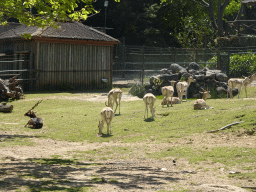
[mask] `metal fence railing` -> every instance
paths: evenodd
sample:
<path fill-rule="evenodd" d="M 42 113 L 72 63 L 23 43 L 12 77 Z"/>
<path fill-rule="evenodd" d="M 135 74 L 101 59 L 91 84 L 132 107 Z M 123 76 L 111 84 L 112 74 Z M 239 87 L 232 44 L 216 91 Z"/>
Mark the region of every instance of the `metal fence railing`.
<path fill-rule="evenodd" d="M 179 64 L 184 67 L 187 67 L 190 62 L 195 62 L 201 66 L 201 68 L 206 67 L 213 69 L 220 69 L 228 75 L 229 73 L 229 58 L 231 54 L 242 54 L 256 51 L 256 47 L 229 47 L 218 49 L 191 49 L 169 48 L 154 47 L 138 46 L 127 46 L 120 44 L 115 47 L 114 56 L 113 74 L 113 78 L 118 79 L 134 79 L 138 80 L 142 83 L 148 80 L 151 75 L 159 74 L 160 70 L 164 68 L 169 68 L 171 64 L 175 63 Z"/>

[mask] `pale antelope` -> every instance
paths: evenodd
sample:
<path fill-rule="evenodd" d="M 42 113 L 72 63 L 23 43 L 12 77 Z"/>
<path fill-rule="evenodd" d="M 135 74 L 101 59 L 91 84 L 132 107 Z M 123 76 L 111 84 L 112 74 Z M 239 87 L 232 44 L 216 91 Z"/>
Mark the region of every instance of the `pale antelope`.
<path fill-rule="evenodd" d="M 184 94 L 186 97 L 186 101 L 187 99 L 187 90 L 191 83 L 197 81 L 191 76 L 189 76 L 187 82 L 179 82 L 176 84 L 176 88 L 177 90 L 178 96 L 181 100 L 181 102 Z"/>
<path fill-rule="evenodd" d="M 206 100 L 209 98 L 211 98 L 210 91 L 204 91 L 199 93 L 203 94 L 202 99 L 197 99 L 194 103 L 194 110 L 206 109 L 210 107 L 206 105 Z"/>
<path fill-rule="evenodd" d="M 155 117 L 154 112 L 155 114 L 155 110 L 154 103 L 156 102 L 156 98 L 152 93 L 148 93 L 144 95 L 143 100 L 145 104 L 146 109 L 145 107 L 144 120 L 145 118 L 146 112 L 147 114 L 147 119 L 148 117 L 148 108 L 150 108 L 150 111 L 152 115 L 152 119 L 153 118 Z"/>
<path fill-rule="evenodd" d="M 105 121 L 107 125 L 107 134 L 110 134 L 111 130 L 111 122 L 114 116 L 114 112 L 110 107 L 106 107 L 102 109 L 101 114 L 101 119 L 103 120 L 99 121 L 98 129 L 99 127 L 99 134 L 103 134 L 102 133 L 103 128 L 104 126 Z"/>
<path fill-rule="evenodd" d="M 108 96 L 108 101 L 107 105 L 105 102 L 105 104 L 107 107 L 111 107 L 113 110 L 114 102 L 116 103 L 116 107 L 114 111 L 115 113 L 117 108 L 119 105 L 119 115 L 120 113 L 120 104 L 122 95 L 122 91 L 121 90 L 117 88 L 118 89 L 113 89 L 109 91 Z"/>
<path fill-rule="evenodd" d="M 249 83 L 251 78 L 249 77 L 245 77 L 244 79 L 234 78 L 229 79 L 228 82 L 228 86 L 227 97 L 228 99 L 228 93 L 230 96 L 230 98 L 233 98 L 232 91 L 234 88 L 238 88 L 238 99 L 242 90 L 242 87 L 246 85 L 246 87 Z M 246 97 L 247 95 L 247 90 L 246 92 Z"/>

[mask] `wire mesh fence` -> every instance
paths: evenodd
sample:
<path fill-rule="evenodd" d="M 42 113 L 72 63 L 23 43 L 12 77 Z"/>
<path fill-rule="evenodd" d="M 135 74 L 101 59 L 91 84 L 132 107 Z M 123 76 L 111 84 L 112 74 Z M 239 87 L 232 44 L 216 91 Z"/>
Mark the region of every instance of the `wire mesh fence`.
<path fill-rule="evenodd" d="M 115 46 L 114 53 L 113 76 L 113 81 L 121 80 L 134 81 L 139 83 L 143 83 L 147 82 L 150 76 L 154 75 L 159 74 L 161 69 L 165 68 L 169 68 L 171 64 L 176 63 L 186 68 L 191 62 L 195 62 L 200 65 L 201 68 L 206 67 L 210 69 L 218 69 L 227 74 L 229 74 L 229 61 L 230 55 L 235 54 L 241 54 L 252 53 L 256 51 L 256 47 L 229 47 L 218 49 L 192 49 L 170 48 L 153 47 L 139 46 L 125 46 L 124 44 L 120 44 Z"/>

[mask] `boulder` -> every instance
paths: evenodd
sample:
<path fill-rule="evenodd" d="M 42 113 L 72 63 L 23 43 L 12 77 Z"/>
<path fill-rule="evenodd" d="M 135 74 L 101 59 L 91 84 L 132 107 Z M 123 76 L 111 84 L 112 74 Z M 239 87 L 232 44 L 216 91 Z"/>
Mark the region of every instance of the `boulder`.
<path fill-rule="evenodd" d="M 206 71 L 205 79 L 215 79 L 216 75 L 215 73 L 210 71 Z"/>
<path fill-rule="evenodd" d="M 166 68 L 164 68 L 160 70 L 160 73 L 163 74 L 170 74 L 170 70 Z"/>
<path fill-rule="evenodd" d="M 216 80 L 223 82 L 228 81 L 228 78 L 226 74 L 224 73 L 217 73 L 216 76 Z"/>
<path fill-rule="evenodd" d="M 178 64 L 174 63 L 172 65 L 171 63 L 170 69 L 172 73 L 183 73 L 188 71 L 183 67 Z"/>
<path fill-rule="evenodd" d="M 227 97 L 227 90 L 223 87 L 217 87 L 216 89 L 217 97 L 219 98 L 223 98 Z"/>
<path fill-rule="evenodd" d="M 187 70 L 188 70 L 192 69 L 196 71 L 200 69 L 199 63 L 198 65 L 196 62 L 192 62 L 188 65 Z"/>

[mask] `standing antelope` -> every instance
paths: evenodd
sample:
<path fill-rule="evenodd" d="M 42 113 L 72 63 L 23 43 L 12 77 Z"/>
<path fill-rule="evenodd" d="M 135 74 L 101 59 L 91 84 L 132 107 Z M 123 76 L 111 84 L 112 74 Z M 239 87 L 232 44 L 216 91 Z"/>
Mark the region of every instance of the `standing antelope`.
<path fill-rule="evenodd" d="M 169 107 L 169 103 L 171 103 L 171 107 L 172 106 L 172 102 L 168 102 L 169 100 L 168 98 L 171 97 L 170 100 L 171 101 L 172 101 L 172 99 L 174 92 L 174 85 L 176 81 L 171 81 L 171 86 L 165 86 L 161 88 L 161 90 L 163 97 L 162 103 L 165 104 L 163 103 L 167 103 L 167 107 Z"/>
<path fill-rule="evenodd" d="M 144 118 L 145 120 L 145 116 L 147 112 L 147 119 L 148 117 L 148 106 L 150 109 L 150 111 L 152 115 L 152 119 L 153 118 L 155 117 L 154 112 L 155 114 L 155 109 L 154 104 L 156 100 L 156 98 L 152 93 L 148 93 L 144 95 L 143 100 L 145 104 L 146 108 L 145 109 Z"/>
<path fill-rule="evenodd" d="M 173 97 L 174 90 L 173 86 L 165 86 L 161 88 L 161 90 L 163 97 L 162 103 L 167 100 L 167 98 L 171 97 L 171 101 L 172 101 L 172 97 Z M 169 107 L 169 102 L 167 102 L 167 107 Z M 172 102 L 170 102 L 171 104 L 172 107 Z"/>
<path fill-rule="evenodd" d="M 105 103 L 105 104 L 107 107 L 111 107 L 113 110 L 114 102 L 116 103 L 116 107 L 114 112 L 116 112 L 116 110 L 119 104 L 119 115 L 120 113 L 120 103 L 122 95 L 122 91 L 119 89 L 113 89 L 109 91 L 108 96 L 108 104 Z"/>
<path fill-rule="evenodd" d="M 255 79 L 256 81 L 256 73 L 255 73 L 251 75 L 249 81 L 244 83 L 244 87 L 246 95 L 246 99 L 247 97 L 247 86 L 251 84 Z"/>
<path fill-rule="evenodd" d="M 187 90 L 191 83 L 197 81 L 191 76 L 189 76 L 187 82 L 178 82 L 176 85 L 177 93 L 178 91 L 178 96 L 182 102 L 183 95 L 184 95 L 186 96 L 186 100 L 187 102 Z"/>
<path fill-rule="evenodd" d="M 249 77 L 245 77 L 244 79 L 232 78 L 228 80 L 228 88 L 227 97 L 228 99 L 228 94 L 229 94 L 231 99 L 232 97 L 233 99 L 232 90 L 237 87 L 238 89 L 238 99 L 240 95 L 241 90 L 242 92 L 242 87 L 246 85 L 246 87 L 249 83 L 251 78 Z M 247 95 L 247 90 L 246 92 L 246 97 Z"/>
<path fill-rule="evenodd" d="M 111 130 L 111 122 L 114 116 L 115 115 L 113 110 L 109 107 L 106 107 L 102 109 L 101 114 L 101 119 L 103 120 L 99 121 L 98 129 L 99 127 L 99 134 L 103 134 L 102 133 L 103 128 L 104 126 L 105 121 L 107 125 L 107 134 L 110 134 Z"/>

